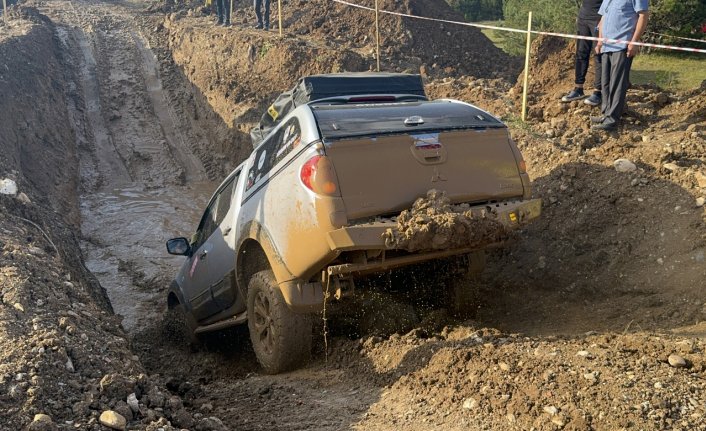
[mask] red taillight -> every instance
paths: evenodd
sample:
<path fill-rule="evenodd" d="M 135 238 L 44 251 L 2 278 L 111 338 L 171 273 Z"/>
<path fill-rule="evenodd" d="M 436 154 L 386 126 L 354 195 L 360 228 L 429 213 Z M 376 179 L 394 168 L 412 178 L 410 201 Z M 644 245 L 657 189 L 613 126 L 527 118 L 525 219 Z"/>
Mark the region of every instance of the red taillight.
<path fill-rule="evenodd" d="M 302 167 L 300 173 L 300 177 L 303 184 L 309 189 L 315 193 L 332 196 L 339 196 L 340 194 L 338 189 L 336 175 L 332 163 L 328 157 L 320 155 L 316 155 L 309 159 Z"/>
<path fill-rule="evenodd" d="M 523 159 L 520 159 L 520 161 L 518 164 L 519 172 L 521 173 L 525 173 L 527 172 L 527 168 L 526 163 Z"/>

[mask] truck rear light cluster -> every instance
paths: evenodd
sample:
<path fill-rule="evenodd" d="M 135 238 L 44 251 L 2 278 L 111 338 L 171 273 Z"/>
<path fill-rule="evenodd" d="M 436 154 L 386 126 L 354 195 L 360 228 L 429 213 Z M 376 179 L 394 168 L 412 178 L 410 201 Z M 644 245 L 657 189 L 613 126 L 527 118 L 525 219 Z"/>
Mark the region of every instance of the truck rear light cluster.
<path fill-rule="evenodd" d="M 340 192 L 335 171 L 332 163 L 330 159 L 323 155 L 315 155 L 305 162 L 300 171 L 300 177 L 303 184 L 309 189 L 315 193 L 330 196 L 340 196 Z"/>

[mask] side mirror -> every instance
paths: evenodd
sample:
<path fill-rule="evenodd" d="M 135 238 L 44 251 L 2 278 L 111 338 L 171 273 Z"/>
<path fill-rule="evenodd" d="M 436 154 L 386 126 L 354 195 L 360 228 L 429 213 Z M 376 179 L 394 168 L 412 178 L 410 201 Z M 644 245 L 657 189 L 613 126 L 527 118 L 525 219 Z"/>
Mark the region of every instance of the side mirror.
<path fill-rule="evenodd" d="M 166 247 L 169 254 L 176 255 L 188 255 L 190 251 L 190 247 L 189 243 L 187 239 L 183 237 L 176 238 L 170 239 L 166 242 Z"/>

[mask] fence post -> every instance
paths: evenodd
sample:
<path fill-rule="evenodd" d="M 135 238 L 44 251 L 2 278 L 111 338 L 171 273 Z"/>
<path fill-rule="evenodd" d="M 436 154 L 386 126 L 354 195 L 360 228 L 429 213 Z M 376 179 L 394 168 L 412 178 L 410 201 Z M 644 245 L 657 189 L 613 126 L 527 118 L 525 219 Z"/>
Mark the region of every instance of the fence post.
<path fill-rule="evenodd" d="M 235 0 L 230 0 L 229 8 L 229 12 L 230 22 L 234 21 L 233 20 L 233 4 Z"/>
<path fill-rule="evenodd" d="M 377 69 L 378 73 L 380 70 L 380 49 L 379 26 L 379 15 L 378 0 L 375 0 L 375 18 L 376 40 L 376 51 Z"/>
<path fill-rule="evenodd" d="M 7 17 L 7 7 L 6 0 L 3 0 L 3 17 L 5 24 L 6 26 L 8 22 Z"/>
<path fill-rule="evenodd" d="M 280 38 L 283 34 L 282 23 L 282 5 L 281 0 L 278 0 L 278 22 L 279 32 Z"/>
<path fill-rule="evenodd" d="M 531 32 L 532 22 L 532 12 L 530 11 L 528 15 L 528 27 L 527 34 L 526 53 L 523 86 L 522 105 L 522 109 L 521 118 L 523 122 L 526 121 L 527 101 L 528 81 L 530 61 Z"/>

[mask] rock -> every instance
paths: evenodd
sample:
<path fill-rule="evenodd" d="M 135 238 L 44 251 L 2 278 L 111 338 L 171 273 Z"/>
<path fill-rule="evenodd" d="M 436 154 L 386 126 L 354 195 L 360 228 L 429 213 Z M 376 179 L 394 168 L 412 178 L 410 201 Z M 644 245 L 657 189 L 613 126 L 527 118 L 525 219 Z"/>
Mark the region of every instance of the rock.
<path fill-rule="evenodd" d="M 565 426 L 565 420 L 560 416 L 556 416 L 552 418 L 551 422 L 555 425 L 561 428 Z"/>
<path fill-rule="evenodd" d="M 677 368 L 683 368 L 687 367 L 687 363 L 685 359 L 684 358 L 680 356 L 675 354 L 671 354 L 668 358 L 668 362 L 670 366 Z"/>
<path fill-rule="evenodd" d="M 703 207 L 706 203 L 706 198 L 704 197 L 700 197 L 696 199 L 695 203 L 696 207 Z"/>
<path fill-rule="evenodd" d="M 122 400 L 121 400 L 117 402 L 113 408 L 114 411 L 128 420 L 132 420 L 134 416 L 133 417 L 133 412 L 132 410 L 126 402 Z"/>
<path fill-rule="evenodd" d="M 554 406 L 545 406 L 542 410 L 552 416 L 554 416 L 558 413 L 558 409 Z"/>
<path fill-rule="evenodd" d="M 632 172 L 636 170 L 637 168 L 635 164 L 629 160 L 625 159 L 616 159 L 613 164 L 616 171 L 619 172 L 623 173 Z"/>
<path fill-rule="evenodd" d="M 180 428 L 193 428 L 194 422 L 192 416 L 183 408 L 172 414 L 171 420 L 172 424 Z"/>
<path fill-rule="evenodd" d="M 677 164 L 673 163 L 665 163 L 663 166 L 663 168 L 671 172 L 673 172 L 679 169 L 679 167 Z"/>
<path fill-rule="evenodd" d="M 501 362 L 498 364 L 500 369 L 503 371 L 508 371 L 510 370 L 510 366 L 507 363 Z"/>
<path fill-rule="evenodd" d="M 127 398 L 127 403 L 133 413 L 137 413 L 139 410 L 139 403 L 137 397 L 135 393 L 131 393 Z"/>
<path fill-rule="evenodd" d="M 148 392 L 149 406 L 153 408 L 158 407 L 162 407 L 165 401 L 165 397 L 154 385 Z"/>
<path fill-rule="evenodd" d="M 0 180 L 0 194 L 9 195 L 13 196 L 16 195 L 18 190 L 16 182 L 13 180 L 8 178 L 4 178 L 6 179 Z"/>
<path fill-rule="evenodd" d="M 58 429 L 57 425 L 53 421 L 47 414 L 40 413 L 35 415 L 33 420 L 31 424 L 27 428 L 28 431 L 57 431 Z"/>
<path fill-rule="evenodd" d="M 183 409 L 183 404 L 181 399 L 177 396 L 172 396 L 167 400 L 166 407 L 167 407 L 173 411 L 177 411 Z M 185 426 L 184 428 L 189 428 Z"/>
<path fill-rule="evenodd" d="M 68 371 L 72 373 L 75 372 L 75 369 L 73 364 L 71 358 L 67 358 L 67 362 L 65 363 L 65 367 L 67 370 Z"/>
<path fill-rule="evenodd" d="M 463 404 L 463 408 L 467 410 L 471 410 L 475 408 L 477 405 L 477 401 L 473 398 L 468 398 L 464 400 Z"/>
<path fill-rule="evenodd" d="M 694 175 L 695 180 L 696 180 L 699 187 L 702 188 L 706 188 L 706 175 L 700 172 L 696 172 Z"/>
<path fill-rule="evenodd" d="M 662 383 L 660 382 L 655 382 L 653 386 L 654 386 L 655 389 L 662 389 L 663 387 Z"/>
<path fill-rule="evenodd" d="M 14 303 L 12 307 L 21 312 L 23 312 L 25 311 L 23 305 L 19 303 Z"/>
<path fill-rule="evenodd" d="M 135 384 L 134 380 L 129 379 L 126 377 L 119 374 L 107 374 L 100 380 L 100 390 L 102 395 L 104 395 L 110 399 L 125 400 L 129 394 L 135 392 Z"/>
<path fill-rule="evenodd" d="M 545 133 L 546 137 L 548 138 L 552 138 L 556 136 L 556 131 L 553 129 L 548 129 Z"/>
<path fill-rule="evenodd" d="M 592 357 L 592 356 L 589 351 L 582 350 L 578 352 L 577 353 L 576 355 L 581 357 L 591 359 Z"/>
<path fill-rule="evenodd" d="M 127 423 L 126 419 L 121 415 L 115 412 L 116 411 L 107 410 L 100 414 L 99 421 L 100 423 L 105 426 L 112 429 L 124 431 L 126 427 Z"/>
<path fill-rule="evenodd" d="M 21 192 L 17 195 L 16 199 L 22 203 L 26 205 L 31 203 L 31 201 L 27 195 L 23 192 Z"/>
<path fill-rule="evenodd" d="M 209 417 L 205 418 L 202 418 L 195 427 L 195 431 L 227 431 L 228 429 L 221 420 L 215 417 Z"/>

